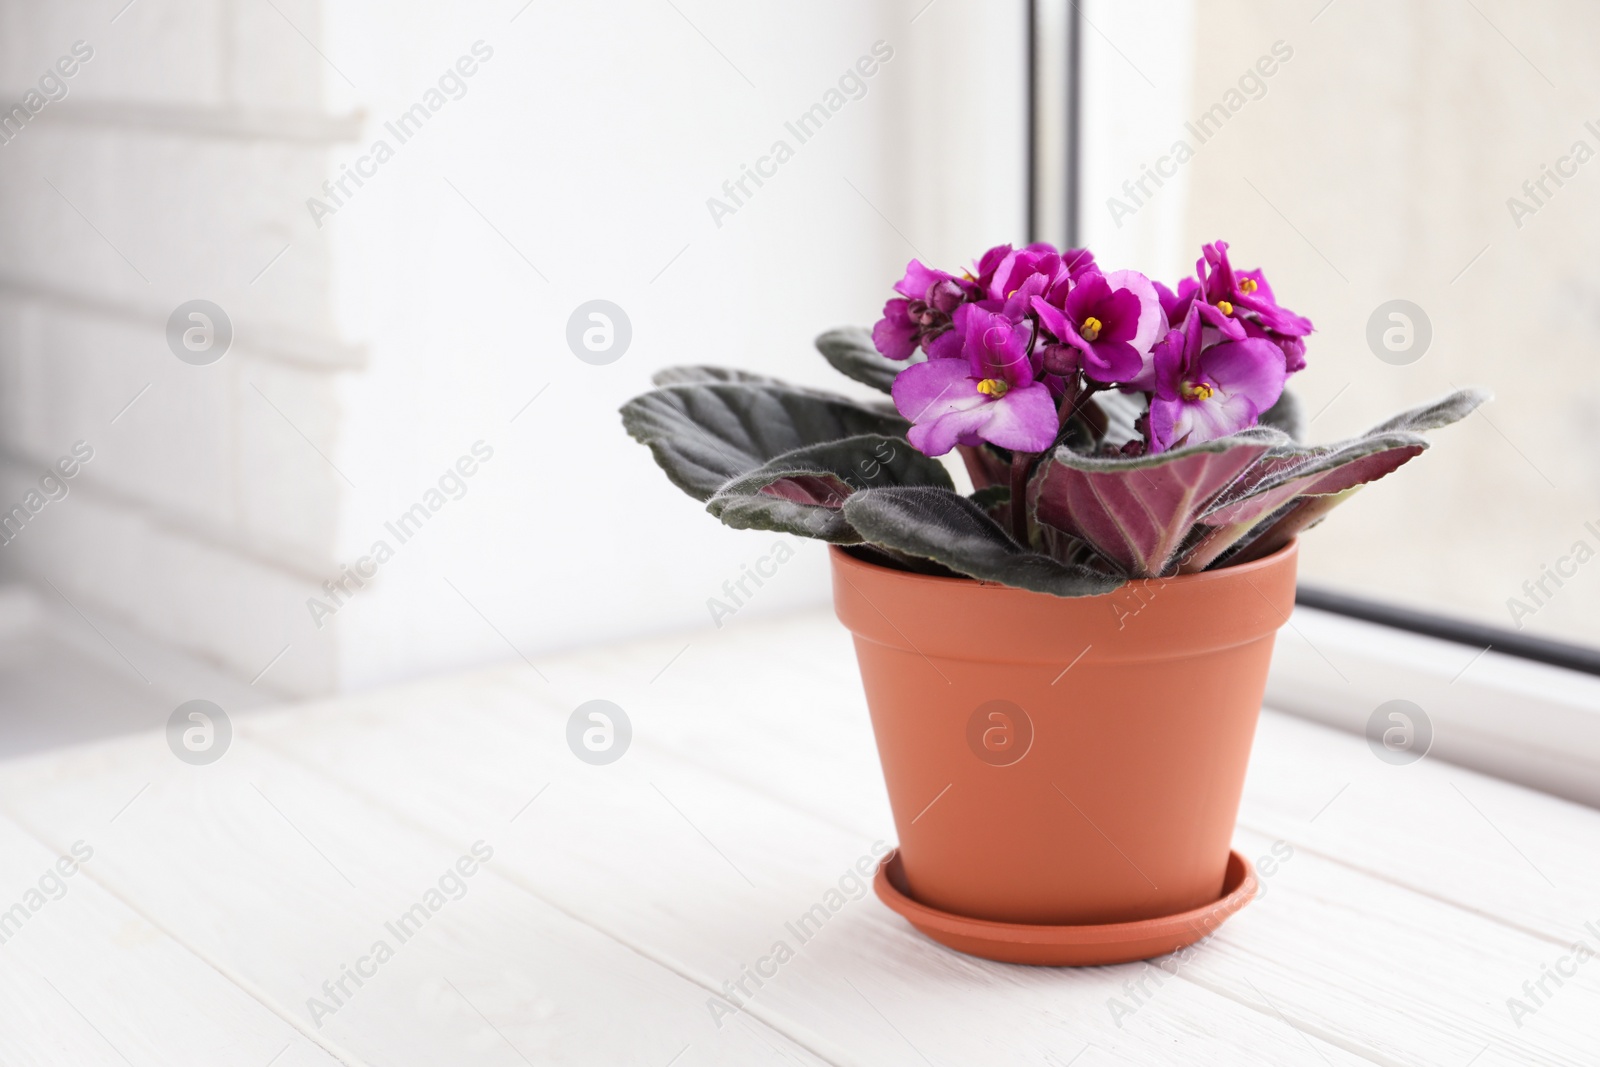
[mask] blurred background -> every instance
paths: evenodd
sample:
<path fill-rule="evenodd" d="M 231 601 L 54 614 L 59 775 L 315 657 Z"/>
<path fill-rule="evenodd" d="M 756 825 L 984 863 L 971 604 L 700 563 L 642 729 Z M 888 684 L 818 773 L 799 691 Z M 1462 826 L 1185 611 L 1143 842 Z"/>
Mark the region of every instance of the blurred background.
<path fill-rule="evenodd" d="M 993 244 L 1074 231 L 1107 266 L 1136 268 L 1175 284 L 1210 239 L 1230 240 L 1236 265 L 1265 268 L 1281 302 L 1317 323 L 1298 388 L 1316 441 L 1341 438 L 1456 386 L 1487 385 L 1498 398 L 1397 476 L 1368 488 L 1303 542 L 1303 576 L 1320 586 L 1568 642 L 1600 646 L 1600 389 L 1591 340 L 1600 324 L 1600 176 L 1594 5 L 1549 0 L 1535 19 L 1509 0 L 1081 3 L 1076 150 L 1053 179 L 1076 187 L 1076 215 L 1030 198 L 1028 5 L 958 0 L 742 5 L 720 0 L 643 0 L 584 6 L 517 0 L 446 5 L 400 0 L 0 0 L 0 713 L 8 752 L 99 730 L 153 727 L 180 701 L 202 694 L 234 707 L 332 693 L 650 632 L 715 629 L 707 601 L 780 539 L 724 529 L 675 488 L 622 430 L 616 408 L 674 362 L 725 363 L 848 391 L 809 346 L 823 328 L 872 321 L 909 258 L 957 269 Z M 823 546 L 794 542 L 796 556 L 721 628 L 828 600 Z M 578 343 L 599 300 L 612 334 L 599 354 Z"/>

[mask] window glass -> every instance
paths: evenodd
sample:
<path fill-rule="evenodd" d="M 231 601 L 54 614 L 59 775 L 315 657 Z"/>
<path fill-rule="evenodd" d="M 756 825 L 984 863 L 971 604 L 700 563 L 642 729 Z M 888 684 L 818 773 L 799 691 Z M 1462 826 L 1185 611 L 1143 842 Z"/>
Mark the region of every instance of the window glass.
<path fill-rule="evenodd" d="M 1362 490 L 1302 540 L 1302 578 L 1308 582 L 1565 640 L 1600 645 L 1600 178 L 1600 108 L 1600 71 L 1587 50 L 1600 32 L 1600 6 L 1569 0 L 1528 5 L 1501 0 L 1402 4 L 1342 0 L 1264 5 L 1235 0 L 1201 0 L 1177 7 L 1102 3 L 1087 6 L 1085 220 L 1088 237 L 1143 270 L 1190 270 L 1203 241 L 1229 240 L 1236 266 L 1264 268 L 1281 303 L 1314 320 L 1307 370 L 1294 379 L 1316 442 L 1353 435 L 1401 409 L 1466 385 L 1487 386 L 1496 399 L 1465 422 L 1431 434 L 1436 447 L 1387 479 Z"/>

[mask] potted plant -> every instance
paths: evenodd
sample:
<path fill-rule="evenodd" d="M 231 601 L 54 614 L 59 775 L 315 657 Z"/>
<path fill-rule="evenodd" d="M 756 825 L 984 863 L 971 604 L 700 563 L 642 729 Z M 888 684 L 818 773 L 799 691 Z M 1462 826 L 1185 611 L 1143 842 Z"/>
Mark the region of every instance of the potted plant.
<path fill-rule="evenodd" d="M 834 329 L 816 342 L 835 369 L 893 398 L 870 403 L 729 368 L 673 367 L 622 409 L 624 423 L 675 483 L 725 523 L 830 541 L 836 611 L 853 635 L 899 839 L 874 882 L 880 898 L 937 941 L 985 957 L 1031 963 L 1110 963 L 1167 953 L 1203 937 L 1254 894 L 1253 872 L 1229 847 L 1275 634 L 1293 608 L 1297 536 L 1363 485 L 1388 474 L 1429 447 L 1420 433 L 1461 419 L 1486 398 L 1470 390 L 1404 413 L 1349 441 L 1308 447 L 1287 379 L 1303 368 L 1311 322 L 1279 305 L 1262 271 L 1237 271 L 1219 240 L 1174 291 L 1133 271 L 1104 271 L 1085 250 L 996 246 L 959 276 L 911 262 L 875 329 Z M 941 457 L 958 454 L 973 489 L 963 493 Z"/>

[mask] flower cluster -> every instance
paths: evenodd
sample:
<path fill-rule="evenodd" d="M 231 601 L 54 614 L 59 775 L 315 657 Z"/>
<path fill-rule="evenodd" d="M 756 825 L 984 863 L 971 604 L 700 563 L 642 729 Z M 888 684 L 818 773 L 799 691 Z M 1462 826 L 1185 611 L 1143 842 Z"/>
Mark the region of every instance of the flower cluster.
<path fill-rule="evenodd" d="M 1284 383 L 1303 367 L 1311 322 L 1280 307 L 1261 272 L 1234 270 L 1224 242 L 1205 247 L 1194 276 L 1169 289 L 1134 271 L 1103 271 L 1087 251 L 1039 245 L 994 247 L 959 277 L 912 261 L 873 331 L 850 325 L 819 334 L 815 346 L 832 367 L 859 385 L 892 396 L 895 408 L 732 368 L 698 365 L 667 368 L 652 376 L 656 388 L 623 405 L 623 423 L 676 484 L 730 528 L 767 530 L 824 540 L 877 565 L 944 577 L 964 577 L 1062 597 L 1101 596 L 1124 583 L 1245 565 L 1282 551 L 1362 486 L 1385 477 L 1430 447 L 1424 433 L 1464 419 L 1489 397 L 1468 389 L 1398 414 L 1357 436 L 1329 444 L 1305 445 L 1298 401 Z M 958 448 L 971 488 L 959 487 L 940 457 Z"/>
<path fill-rule="evenodd" d="M 929 456 L 986 442 L 1014 452 L 1037 453 L 1049 450 L 1088 396 L 1108 388 L 1145 395 L 1148 409 L 1138 422 L 1144 440 L 1130 442 L 1123 451 L 1155 453 L 1223 437 L 1254 424 L 1280 397 L 1288 376 L 1304 368 L 1304 338 L 1313 331 L 1310 321 L 1279 306 L 1262 272 L 1234 270 L 1224 241 L 1204 246 L 1195 274 L 1171 290 L 1132 270 L 1103 272 L 1087 250 L 1059 250 L 1045 243 L 991 248 L 970 271 L 957 276 L 912 261 L 871 334 L 875 347 L 890 360 L 907 361 L 920 349 L 927 357 L 896 376 L 891 394 L 900 413 L 913 423 L 907 439 Z"/>

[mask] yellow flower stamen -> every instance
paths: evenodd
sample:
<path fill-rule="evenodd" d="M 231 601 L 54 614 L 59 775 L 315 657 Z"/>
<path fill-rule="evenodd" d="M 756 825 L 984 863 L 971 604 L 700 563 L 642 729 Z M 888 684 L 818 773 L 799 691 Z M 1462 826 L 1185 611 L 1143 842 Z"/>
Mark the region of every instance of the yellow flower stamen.
<path fill-rule="evenodd" d="M 1207 400 L 1211 398 L 1215 390 L 1209 384 L 1185 382 L 1181 384 L 1180 391 L 1183 399 L 1191 402 Z"/>
<path fill-rule="evenodd" d="M 1238 287 L 1240 291 L 1247 294 L 1254 293 L 1259 288 L 1256 280 L 1245 278 L 1238 282 Z"/>
<path fill-rule="evenodd" d="M 1003 397 L 1009 391 L 1009 384 L 1003 380 L 988 378 L 980 381 L 976 387 L 978 393 L 990 396 L 997 400 Z"/>
<path fill-rule="evenodd" d="M 1231 315 L 1233 311 L 1233 305 L 1228 300 L 1220 300 L 1216 303 L 1216 307 L 1226 316 Z"/>
<path fill-rule="evenodd" d="M 1081 337 L 1087 342 L 1095 342 L 1103 328 L 1103 322 L 1092 316 L 1085 319 L 1080 329 Z"/>

